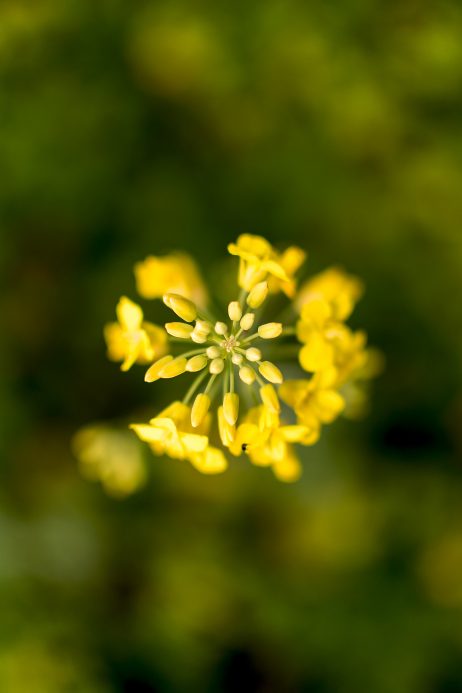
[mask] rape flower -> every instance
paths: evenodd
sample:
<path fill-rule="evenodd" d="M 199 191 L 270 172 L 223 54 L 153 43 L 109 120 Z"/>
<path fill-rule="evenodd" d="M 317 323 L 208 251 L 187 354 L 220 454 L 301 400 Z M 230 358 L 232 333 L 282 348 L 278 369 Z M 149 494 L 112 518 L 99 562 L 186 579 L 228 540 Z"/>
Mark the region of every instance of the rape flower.
<path fill-rule="evenodd" d="M 191 287 L 197 287 L 197 276 L 189 270 L 179 271 L 178 256 L 150 258 L 135 267 L 139 292 L 146 297 L 159 296 L 176 317 L 162 329 L 144 322 L 141 309 L 127 299 L 121 299 L 118 309 L 120 340 L 113 343 L 111 355 L 123 360 L 122 368 L 126 369 L 137 360 L 150 363 L 145 375 L 146 383 L 178 377 L 192 378 L 182 401 L 175 401 L 147 423 L 132 424 L 131 428 L 156 454 L 189 461 L 194 468 L 205 474 L 221 473 L 228 468 L 227 451 L 234 457 L 247 456 L 253 465 L 271 468 L 278 479 L 285 482 L 295 481 L 301 475 L 301 465 L 293 445 L 311 446 L 318 440 L 323 425 L 330 423 L 345 409 L 348 389 L 364 380 L 372 359 L 363 331 L 354 332 L 344 323 L 363 290 L 360 281 L 336 269 L 330 269 L 304 284 L 297 297 L 294 277 L 306 256 L 303 250 L 294 246 L 280 253 L 262 236 L 244 234 L 228 247 L 230 254 L 239 258 L 238 278 L 239 294 L 231 297 L 225 315 L 212 316 Z M 312 373 L 312 377 L 284 382 L 284 372 L 271 356 L 284 348 L 295 336 L 302 343 L 299 360 L 303 369 Z M 296 325 L 287 325 L 269 310 L 272 294 L 281 292 L 293 300 L 300 315 Z M 280 397 L 294 412 L 282 421 Z M 162 337 L 152 342 L 153 328 L 162 332 Z"/>
<path fill-rule="evenodd" d="M 202 307 L 207 304 L 207 292 L 195 263 L 187 254 L 180 253 L 163 256 L 149 256 L 143 261 L 136 264 L 134 269 L 138 294 L 147 299 L 161 298 L 167 292 L 178 294 Z"/>
<path fill-rule="evenodd" d="M 307 445 L 316 443 L 319 437 L 322 424 L 332 423 L 342 411 L 345 405 L 345 401 L 341 395 L 334 387 L 337 376 L 335 368 L 330 368 L 313 376 L 312 379 L 288 381 L 283 384 L 279 390 L 280 398 L 294 410 L 299 422 L 306 427 L 305 437 L 302 442 Z"/>
<path fill-rule="evenodd" d="M 302 249 L 295 247 L 289 248 L 280 256 L 267 240 L 260 236 L 248 234 L 242 234 L 238 238 L 236 243 L 229 244 L 228 249 L 231 254 L 240 257 L 238 284 L 242 288 L 249 292 L 257 283 L 270 279 L 268 288 L 273 294 L 282 291 L 289 297 L 293 297 L 295 290 L 295 284 L 294 275 L 304 262 L 306 255 Z"/>
<path fill-rule="evenodd" d="M 167 336 L 162 328 L 149 322 L 143 322 L 143 309 L 123 295 L 118 304 L 116 310 L 118 322 L 105 325 L 104 332 L 109 358 L 115 361 L 122 361 L 121 370 L 127 372 L 135 362 L 145 364 L 162 355 L 166 352 Z"/>
<path fill-rule="evenodd" d="M 332 267 L 316 275 L 302 285 L 299 291 L 296 302 L 298 309 L 312 301 L 317 301 L 322 300 L 328 303 L 330 307 L 333 319 L 343 321 L 347 319 L 351 314 L 355 305 L 362 295 L 364 290 L 362 282 L 355 276 L 346 274 L 342 269 L 336 267 Z"/>
<path fill-rule="evenodd" d="M 75 434 L 72 443 L 74 453 L 78 459 L 82 475 L 91 480 L 99 480 L 109 494 L 118 497 L 123 497 L 131 494 L 137 490 L 146 482 L 146 472 L 143 462 L 140 448 L 133 437 L 122 431 L 118 431 L 105 425 L 86 426 Z"/>

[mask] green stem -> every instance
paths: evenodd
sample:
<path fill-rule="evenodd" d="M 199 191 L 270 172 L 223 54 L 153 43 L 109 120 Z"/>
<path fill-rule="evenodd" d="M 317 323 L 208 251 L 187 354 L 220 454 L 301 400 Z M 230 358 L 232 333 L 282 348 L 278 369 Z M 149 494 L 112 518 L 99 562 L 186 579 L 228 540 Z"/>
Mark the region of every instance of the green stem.
<path fill-rule="evenodd" d="M 208 370 L 204 370 L 204 372 L 200 373 L 193 382 L 183 399 L 183 404 L 188 404 L 191 398 L 208 373 Z"/>
<path fill-rule="evenodd" d="M 208 394 L 216 379 L 218 374 L 213 374 L 207 384 L 204 394 Z"/>

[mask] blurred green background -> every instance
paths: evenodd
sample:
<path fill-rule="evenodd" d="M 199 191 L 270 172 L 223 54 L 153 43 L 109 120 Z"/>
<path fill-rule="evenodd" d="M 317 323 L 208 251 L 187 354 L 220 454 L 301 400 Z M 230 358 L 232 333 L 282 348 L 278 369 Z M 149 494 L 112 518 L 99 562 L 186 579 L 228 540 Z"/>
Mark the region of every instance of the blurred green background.
<path fill-rule="evenodd" d="M 450 693 L 462 691 L 462 312 L 462 7 L 458 1 L 358 0 L 336 3 L 271 0 L 226 3 L 177 1 L 3 0 L 0 6 L 1 371 L 0 412 L 0 690 L 4 693 L 67 693 L 229 691 L 332 693 Z M 296 243 L 308 249 L 310 273 L 336 263 L 364 278 L 368 290 L 353 319 L 387 355 L 387 371 L 373 384 L 370 415 L 358 424 L 341 420 L 327 429 L 318 445 L 304 451 L 304 478 L 292 487 L 277 482 L 270 473 L 237 460 L 223 477 L 203 477 L 185 463 L 145 456 L 146 485 L 127 499 L 115 499 L 81 476 L 69 443 L 75 431 L 84 424 L 106 420 L 123 429 L 135 412 L 144 418 L 171 399 L 166 387 L 146 388 L 139 367 L 126 375 L 106 360 L 102 332 L 122 292 L 136 299 L 132 266 L 147 255 L 183 249 L 196 256 L 208 281 L 217 284 L 226 244 L 242 232 L 261 233 L 274 243 Z M 144 302 L 148 319 L 162 320 L 162 308 Z"/>

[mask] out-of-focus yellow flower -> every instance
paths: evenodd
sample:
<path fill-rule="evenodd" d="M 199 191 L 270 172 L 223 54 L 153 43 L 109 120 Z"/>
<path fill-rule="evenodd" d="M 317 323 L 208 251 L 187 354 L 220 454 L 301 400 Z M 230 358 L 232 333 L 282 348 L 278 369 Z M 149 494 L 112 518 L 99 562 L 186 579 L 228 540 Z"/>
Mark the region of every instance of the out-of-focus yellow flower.
<path fill-rule="evenodd" d="M 202 453 L 208 447 L 208 440 L 207 435 L 200 434 L 193 430 L 190 421 L 190 408 L 181 402 L 175 401 L 147 424 L 132 424 L 131 427 L 142 441 L 149 443 L 154 453 L 158 455 L 166 454 L 175 459 L 185 459 L 192 453 Z"/>
<path fill-rule="evenodd" d="M 280 256 L 267 240 L 260 236 L 248 234 L 243 234 L 238 237 L 237 242 L 228 245 L 228 250 L 231 254 L 240 257 L 238 280 L 238 285 L 246 291 L 250 291 L 257 284 L 269 278 L 269 290 L 273 293 L 282 291 L 291 298 L 295 292 L 295 281 L 293 276 L 307 257 L 303 250 L 297 247 L 290 247 Z"/>
<path fill-rule="evenodd" d="M 308 428 L 307 433 L 302 443 L 307 444 L 314 444 L 319 438 L 321 425 L 332 423 L 342 411 L 345 405 L 344 399 L 334 387 L 337 375 L 335 369 L 331 368 L 317 374 L 310 379 L 287 381 L 280 387 L 279 392 L 281 399 L 287 404 L 294 409 L 299 421 Z"/>
<path fill-rule="evenodd" d="M 132 493 L 144 484 L 146 477 L 146 471 L 143 462 L 141 449 L 131 435 L 124 431 L 119 431 L 103 425 L 87 426 L 76 433 L 72 442 L 73 451 L 79 461 L 80 469 L 83 475 L 88 479 L 100 481 L 108 494 L 122 497 Z"/>
<path fill-rule="evenodd" d="M 196 469 L 205 474 L 214 474 L 224 472 L 228 466 L 226 458 L 220 450 L 209 445 L 209 440 L 207 435 L 210 425 L 210 416 L 205 416 L 201 423 L 194 429 L 191 423 L 191 408 L 182 402 L 175 401 L 156 417 L 150 420 L 149 424 L 132 424 L 131 427 L 142 441 L 149 443 L 152 450 L 157 456 L 165 454 L 174 459 L 187 459 Z"/>
<path fill-rule="evenodd" d="M 304 305 L 314 301 L 324 301 L 329 303 L 331 319 L 338 321 L 344 321 L 350 316 L 357 302 L 363 294 L 364 288 L 362 283 L 356 276 L 346 274 L 341 268 L 332 267 L 316 275 L 307 281 L 300 287 L 296 300 L 296 306 L 300 311 Z"/>
<path fill-rule="evenodd" d="M 207 302 L 207 291 L 194 261 L 188 255 L 179 253 L 163 256 L 149 256 L 143 261 L 136 264 L 134 270 L 138 294 L 144 298 L 149 299 L 159 298 L 168 293 L 178 294 L 184 298 L 191 300 L 200 307 L 204 307 Z"/>
<path fill-rule="evenodd" d="M 145 364 L 164 355 L 167 349 L 167 336 L 164 329 L 151 323 L 143 321 L 143 313 L 142 308 L 124 296 L 119 301 L 116 310 L 118 322 L 107 324 L 104 329 L 104 335 L 107 346 L 108 357 L 114 361 L 122 361 L 121 370 L 127 372 L 135 362 Z"/>

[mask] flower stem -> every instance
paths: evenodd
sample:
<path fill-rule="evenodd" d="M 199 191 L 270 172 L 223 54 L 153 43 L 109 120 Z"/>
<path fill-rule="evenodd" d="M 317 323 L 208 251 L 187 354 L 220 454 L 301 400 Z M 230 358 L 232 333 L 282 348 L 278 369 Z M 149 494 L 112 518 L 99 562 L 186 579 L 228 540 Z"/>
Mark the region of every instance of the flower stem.
<path fill-rule="evenodd" d="M 188 390 L 182 401 L 184 404 L 188 404 L 188 403 L 197 389 L 208 373 L 209 371 L 205 370 L 197 376 Z"/>

